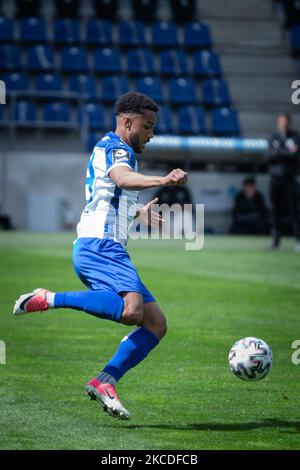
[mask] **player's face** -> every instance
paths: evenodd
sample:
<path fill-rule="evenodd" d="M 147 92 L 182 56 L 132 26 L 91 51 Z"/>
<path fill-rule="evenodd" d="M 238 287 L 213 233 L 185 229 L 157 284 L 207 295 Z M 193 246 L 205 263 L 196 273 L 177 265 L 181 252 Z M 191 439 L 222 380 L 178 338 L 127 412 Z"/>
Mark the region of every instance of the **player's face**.
<path fill-rule="evenodd" d="M 154 128 L 156 124 L 157 118 L 156 113 L 150 110 L 145 110 L 143 115 L 136 117 L 133 119 L 130 131 L 130 144 L 133 149 L 136 153 L 142 153 L 147 142 L 153 137 L 154 133 Z"/>
<path fill-rule="evenodd" d="M 289 128 L 289 121 L 286 116 L 282 115 L 279 115 L 277 122 L 277 125 L 279 132 L 286 133 Z"/>

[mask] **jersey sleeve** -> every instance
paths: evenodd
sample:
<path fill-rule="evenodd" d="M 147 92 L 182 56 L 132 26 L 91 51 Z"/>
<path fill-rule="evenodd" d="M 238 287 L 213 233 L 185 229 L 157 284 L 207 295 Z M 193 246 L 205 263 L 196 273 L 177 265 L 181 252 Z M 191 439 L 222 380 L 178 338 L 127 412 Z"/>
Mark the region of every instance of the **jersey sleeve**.
<path fill-rule="evenodd" d="M 107 150 L 106 155 L 106 168 L 105 175 L 109 177 L 109 172 L 114 168 L 124 166 L 129 167 L 133 171 L 135 167 L 135 158 L 134 154 L 127 149 L 118 147 L 116 148 L 111 147 L 113 148 Z"/>

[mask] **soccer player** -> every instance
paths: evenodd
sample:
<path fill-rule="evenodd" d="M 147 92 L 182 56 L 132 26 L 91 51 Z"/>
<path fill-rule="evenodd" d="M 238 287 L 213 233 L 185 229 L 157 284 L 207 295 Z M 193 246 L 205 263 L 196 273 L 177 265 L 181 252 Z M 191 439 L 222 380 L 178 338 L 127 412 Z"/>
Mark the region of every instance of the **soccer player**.
<path fill-rule="evenodd" d="M 115 354 L 98 375 L 86 384 L 87 395 L 98 401 L 109 415 L 122 419 L 129 419 L 130 415 L 120 401 L 115 388 L 116 384 L 127 371 L 140 363 L 160 341 L 166 333 L 166 319 L 157 302 L 142 282 L 125 248 L 129 230 L 136 215 L 145 220 L 150 218 L 150 223 L 157 226 L 162 222 L 161 216 L 151 208 L 156 199 L 143 207 L 137 213 L 136 208 L 138 191 L 148 188 L 186 183 L 187 173 L 180 169 L 175 169 L 165 176 L 147 176 L 139 173 L 135 153 L 142 153 L 146 144 L 152 137 L 157 118 L 158 107 L 152 99 L 140 93 L 130 92 L 120 97 L 115 106 L 116 130 L 105 135 L 96 145 L 90 158 L 87 171 L 86 190 L 87 201 L 77 228 L 78 237 L 74 245 L 73 254 L 74 268 L 81 281 L 88 287 L 89 291 L 55 293 L 43 288 L 39 288 L 30 293 L 21 295 L 15 304 L 13 313 L 17 315 L 46 310 L 50 308 L 69 308 L 83 311 L 92 315 L 124 324 L 138 326 L 131 333 L 123 338 Z"/>

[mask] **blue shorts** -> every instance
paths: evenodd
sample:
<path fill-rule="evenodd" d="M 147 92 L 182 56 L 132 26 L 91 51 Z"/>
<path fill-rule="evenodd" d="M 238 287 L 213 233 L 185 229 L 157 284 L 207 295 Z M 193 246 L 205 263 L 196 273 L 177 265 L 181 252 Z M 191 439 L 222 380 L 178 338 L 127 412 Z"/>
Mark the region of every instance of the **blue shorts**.
<path fill-rule="evenodd" d="M 73 261 L 75 271 L 81 281 L 91 290 L 109 290 L 119 294 L 123 292 L 137 292 L 143 295 L 144 303 L 155 302 L 154 298 L 142 282 L 127 252 L 120 243 L 114 241 L 109 239 L 87 238 L 78 238 L 74 244 L 73 253 Z"/>

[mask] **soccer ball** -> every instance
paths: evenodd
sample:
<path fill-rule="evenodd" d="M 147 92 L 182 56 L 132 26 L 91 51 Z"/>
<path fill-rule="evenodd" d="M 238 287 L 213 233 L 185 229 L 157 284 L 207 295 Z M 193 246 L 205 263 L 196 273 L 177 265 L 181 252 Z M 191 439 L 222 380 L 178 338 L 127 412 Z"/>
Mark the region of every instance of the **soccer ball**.
<path fill-rule="evenodd" d="M 272 366 L 272 350 L 265 341 L 254 337 L 246 337 L 236 342 L 231 349 L 228 358 L 231 371 L 240 379 L 246 381 L 257 381 L 263 379 L 269 372 Z"/>

